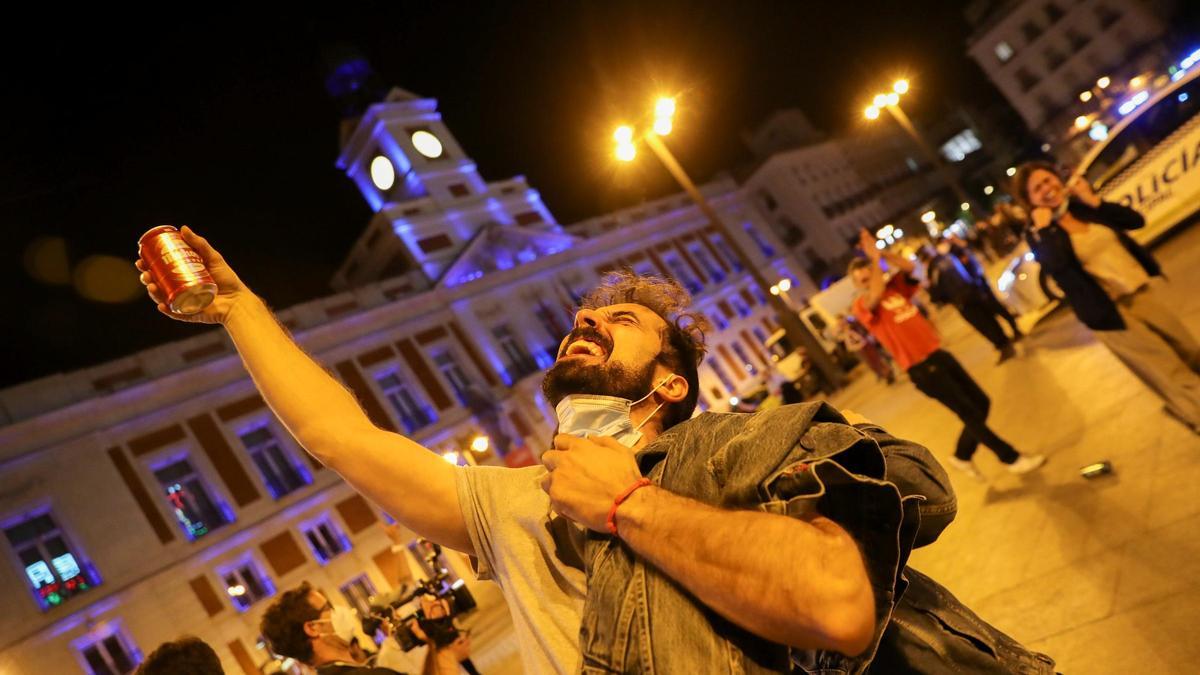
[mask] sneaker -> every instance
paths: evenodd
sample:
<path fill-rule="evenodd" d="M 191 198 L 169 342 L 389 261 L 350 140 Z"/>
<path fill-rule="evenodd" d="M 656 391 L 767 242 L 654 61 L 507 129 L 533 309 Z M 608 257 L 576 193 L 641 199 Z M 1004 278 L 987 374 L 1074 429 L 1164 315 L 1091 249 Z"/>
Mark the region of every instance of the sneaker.
<path fill-rule="evenodd" d="M 1020 475 L 1034 471 L 1046 463 L 1046 457 L 1043 455 L 1021 455 L 1016 461 L 1008 465 L 1008 470 L 1012 473 Z"/>
<path fill-rule="evenodd" d="M 948 460 L 949 465 L 955 469 L 964 473 L 974 479 L 981 482 L 985 481 L 985 477 L 977 468 L 971 460 L 964 460 L 951 456 Z"/>
<path fill-rule="evenodd" d="M 1000 355 L 996 365 L 1002 364 L 1017 355 L 1015 348 L 1011 343 L 1009 343 L 999 351 Z"/>

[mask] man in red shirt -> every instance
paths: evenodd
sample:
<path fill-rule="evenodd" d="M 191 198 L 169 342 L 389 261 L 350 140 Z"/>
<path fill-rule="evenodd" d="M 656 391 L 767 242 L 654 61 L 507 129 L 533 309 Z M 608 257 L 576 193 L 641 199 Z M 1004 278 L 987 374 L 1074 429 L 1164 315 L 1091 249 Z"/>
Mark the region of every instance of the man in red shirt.
<path fill-rule="evenodd" d="M 981 442 L 991 449 L 1012 473 L 1023 474 L 1035 470 L 1046 461 L 1042 455 L 1022 455 L 992 431 L 986 424 L 990 401 L 985 393 L 951 354 L 941 349 L 939 336 L 910 300 L 920 287 L 910 276 L 914 266 L 910 261 L 894 254 L 877 250 L 872 236 L 864 231 L 862 247 L 868 258 L 857 258 L 850 264 L 849 273 L 862 293 L 854 300 L 853 311 L 860 321 L 893 356 L 901 369 L 905 370 L 918 390 L 946 406 L 963 421 L 964 426 L 949 464 L 978 480 L 984 479 L 972 461 L 972 457 Z M 885 258 L 894 275 L 886 280 L 880 258 Z"/>

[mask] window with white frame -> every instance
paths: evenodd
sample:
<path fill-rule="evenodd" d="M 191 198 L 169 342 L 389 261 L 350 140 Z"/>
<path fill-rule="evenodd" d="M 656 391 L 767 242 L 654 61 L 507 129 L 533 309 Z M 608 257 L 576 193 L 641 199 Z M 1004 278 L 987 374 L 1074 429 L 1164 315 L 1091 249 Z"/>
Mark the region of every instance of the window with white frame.
<path fill-rule="evenodd" d="M 751 308 L 740 295 L 730 296 L 730 301 L 739 317 L 744 318 L 748 317 L 752 312 Z"/>
<path fill-rule="evenodd" d="M 351 606 L 358 610 L 359 616 L 368 616 L 370 607 L 370 599 L 376 595 L 376 589 L 366 574 L 361 574 L 340 587 L 340 591 Z"/>
<path fill-rule="evenodd" d="M 453 353 L 446 347 L 433 352 L 433 360 L 436 367 L 450 385 L 456 397 L 461 405 L 467 405 L 467 392 L 471 385 L 461 366 Z"/>
<path fill-rule="evenodd" d="M 710 254 L 702 245 L 697 244 L 688 247 L 688 249 L 693 257 L 706 272 L 714 283 L 720 283 L 724 281 L 726 277 L 725 272 L 714 261 Z"/>
<path fill-rule="evenodd" d="M 735 391 L 735 385 L 723 367 L 713 358 L 709 358 L 707 362 L 710 368 L 718 378 L 727 391 L 731 393 Z"/>
<path fill-rule="evenodd" d="M 50 609 L 98 584 L 99 580 L 94 570 L 74 552 L 50 512 L 46 510 L 36 514 L 22 517 L 5 525 L 4 533 L 24 572 L 24 576 L 41 608 Z"/>
<path fill-rule="evenodd" d="M 514 383 L 518 379 L 535 372 L 539 369 L 537 364 L 527 349 L 516 336 L 508 324 L 502 323 L 493 327 L 492 333 L 505 356 L 506 360 L 504 368 Z"/>
<path fill-rule="evenodd" d="M 166 462 L 153 470 L 177 521 L 189 540 L 195 540 L 232 521 L 232 514 L 219 502 L 202 477 L 185 455 Z"/>
<path fill-rule="evenodd" d="M 278 499 L 311 483 L 311 476 L 295 458 L 292 454 L 285 449 L 268 424 L 264 424 L 239 434 L 240 438 L 273 498 Z"/>
<path fill-rule="evenodd" d="M 693 294 L 702 291 L 702 285 L 693 273 L 675 253 L 667 253 L 663 255 L 663 260 L 674 277 Z"/>
<path fill-rule="evenodd" d="M 319 562 L 323 564 L 350 549 L 349 540 L 339 527 L 334 523 L 330 517 L 326 516 L 302 528 L 303 533 Z"/>
<path fill-rule="evenodd" d="M 740 342 L 736 341 L 732 343 L 732 348 L 744 365 L 743 366 L 748 373 L 752 375 L 758 375 L 758 368 L 754 365 Z"/>
<path fill-rule="evenodd" d="M 744 266 L 739 258 L 721 235 L 714 235 L 710 237 L 710 241 L 736 272 L 740 272 L 744 270 Z"/>
<path fill-rule="evenodd" d="M 271 596 L 275 593 L 275 588 L 271 580 L 252 557 L 248 556 L 237 563 L 220 568 L 217 572 L 226 586 L 226 592 L 234 605 L 239 611 L 245 611 L 256 602 Z"/>
<path fill-rule="evenodd" d="M 135 645 L 123 631 L 114 626 L 97 633 L 90 634 L 85 638 L 76 641 L 71 644 L 88 675 L 126 675 L 133 673 L 142 659 L 142 655 Z"/>
<path fill-rule="evenodd" d="M 408 385 L 396 371 L 391 371 L 377 377 L 376 381 L 380 389 L 395 411 L 407 433 L 412 433 L 433 423 L 437 418 L 432 409 L 419 400 Z"/>

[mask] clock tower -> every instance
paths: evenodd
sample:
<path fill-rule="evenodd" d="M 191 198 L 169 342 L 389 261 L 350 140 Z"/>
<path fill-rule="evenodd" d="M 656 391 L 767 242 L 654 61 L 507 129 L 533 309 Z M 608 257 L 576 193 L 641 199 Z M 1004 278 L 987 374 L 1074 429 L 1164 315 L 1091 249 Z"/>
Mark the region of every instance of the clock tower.
<path fill-rule="evenodd" d="M 342 290 L 385 278 L 408 274 L 414 276 L 413 291 L 437 285 L 469 245 L 487 230 L 493 240 L 500 229 L 507 234 L 547 235 L 556 240 L 564 235 L 537 193 L 520 176 L 493 183 L 484 182 L 473 160 L 464 152 L 443 121 L 435 99 L 421 97 L 400 88 L 393 88 L 382 101 L 369 106 L 344 140 L 337 166 L 355 183 L 375 215 L 334 278 L 333 287 Z"/>

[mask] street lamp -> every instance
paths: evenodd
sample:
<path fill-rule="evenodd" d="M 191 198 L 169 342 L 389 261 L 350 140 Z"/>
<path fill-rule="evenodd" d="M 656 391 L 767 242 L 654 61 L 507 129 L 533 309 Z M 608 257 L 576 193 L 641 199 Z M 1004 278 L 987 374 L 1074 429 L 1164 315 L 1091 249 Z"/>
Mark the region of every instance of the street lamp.
<path fill-rule="evenodd" d="M 864 116 L 869 120 L 878 119 L 881 110 L 886 110 L 915 142 L 937 169 L 943 179 L 959 198 L 963 202 L 970 202 L 970 198 L 946 166 L 942 159 L 922 137 L 900 105 L 900 97 L 909 91 L 911 85 L 907 79 L 899 79 L 894 82 L 890 93 L 879 93 L 874 96 L 870 105 L 864 109 Z"/>
<path fill-rule="evenodd" d="M 675 98 L 661 97 L 654 104 L 654 124 L 639 136 L 653 152 L 672 176 L 690 197 L 698 208 L 722 236 L 735 256 L 744 260 L 749 260 L 740 244 L 724 221 L 704 196 L 666 145 L 662 138 L 672 130 L 672 123 L 677 107 Z M 772 286 L 755 265 L 747 265 L 747 271 L 759 288 L 770 293 L 767 297 L 772 309 L 776 312 L 778 321 L 792 345 L 803 347 L 820 373 L 834 390 L 845 385 L 845 375 L 814 335 L 801 322 L 798 315 L 781 296 L 790 286 L 790 280 Z M 632 125 L 622 125 L 615 130 L 613 138 L 616 143 L 615 154 L 618 160 L 628 162 L 635 158 L 638 134 Z"/>
<path fill-rule="evenodd" d="M 484 435 L 477 435 L 472 440 L 470 444 L 470 448 L 473 452 L 481 454 L 487 452 L 490 446 L 490 439 Z"/>

